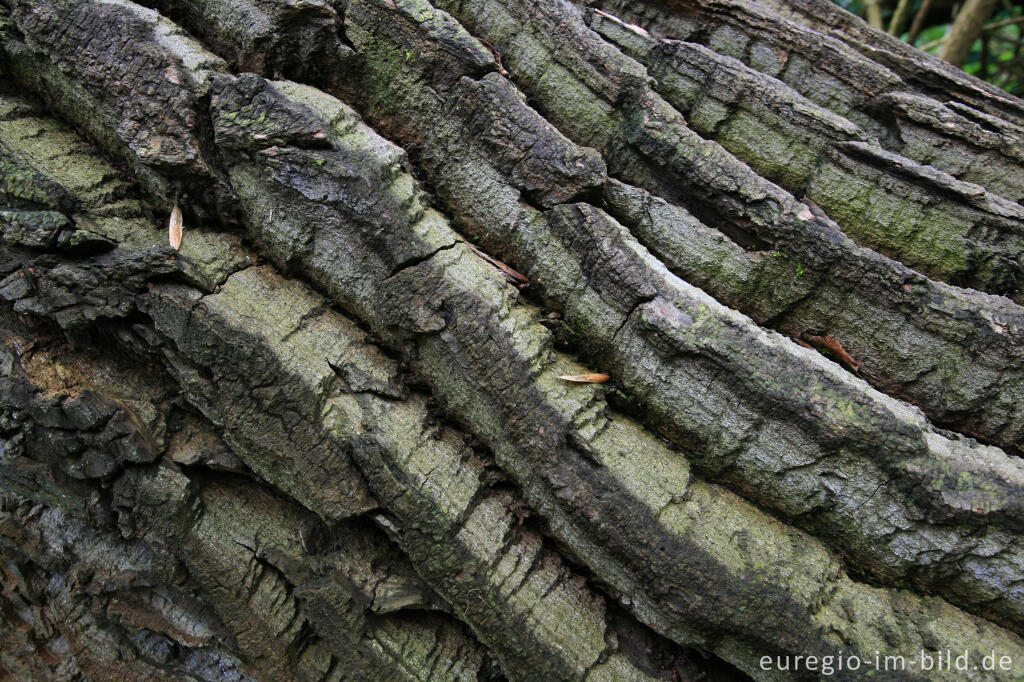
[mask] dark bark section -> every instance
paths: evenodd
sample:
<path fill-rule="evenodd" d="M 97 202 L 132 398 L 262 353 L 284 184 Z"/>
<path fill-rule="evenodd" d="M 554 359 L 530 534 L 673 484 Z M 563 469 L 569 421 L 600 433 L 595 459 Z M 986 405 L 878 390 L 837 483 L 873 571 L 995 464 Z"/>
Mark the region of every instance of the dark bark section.
<path fill-rule="evenodd" d="M 993 649 L 1022 661 L 1021 459 L 935 427 L 901 397 L 920 403 L 940 423 L 1012 448 L 1020 444 L 1019 308 L 1009 300 L 936 282 L 889 258 L 856 246 L 842 233 L 857 217 L 799 203 L 788 190 L 812 189 L 833 162 L 841 182 L 883 172 L 887 186 L 933 192 L 900 203 L 1012 217 L 1017 206 L 903 157 L 781 85 L 752 105 L 728 93 L 766 78 L 699 45 L 657 42 L 616 21 L 561 2 L 444 2 L 451 15 L 420 0 L 319 3 L 154 3 L 224 56 L 221 62 L 169 20 L 129 2 L 67 1 L 3 4 L 2 67 L 125 165 L 117 172 L 77 137 L 16 96 L 3 98 L 0 136 L 3 189 L 4 409 L 4 546 L 5 607 L 2 634 L 18 653 L 3 665 L 31 669 L 31 652 L 47 652 L 33 677 L 56 676 L 52 655 L 72 639 L 109 642 L 65 656 L 89 676 L 302 679 L 733 679 L 741 675 L 715 656 L 760 679 L 787 679 L 757 666 L 761 655 L 909 654 L 955 642 L 979 658 Z M 145 582 L 118 590 L 41 589 L 79 573 L 75 561 L 51 561 L 54 542 L 21 532 L 40 512 L 81 527 L 78 556 L 101 544 L 155 557 Z M 744 119 L 821 146 L 801 180 L 772 174 L 769 141 L 746 135 L 747 152 L 727 151 L 729 120 Z M 857 328 L 858 309 L 922 352 L 950 356 L 903 371 L 910 354 Z M 186 238 L 176 254 L 153 218 L 175 202 L 185 208 Z M 91 613 L 53 634 L 54 608 L 71 602 Z M 830 347 L 847 369 L 757 324 Z M 578 386 L 559 378 L 591 370 L 612 374 L 610 385 Z M 664 85 L 688 68 L 702 84 L 690 94 Z M 970 247 L 1003 255 L 995 231 Z M 1003 276 L 976 263 L 971 276 L 990 284 Z M 22 601 L 48 610 L 26 620 Z M 859 300 L 845 320 L 831 309 Z M 852 376 L 857 367 L 889 396 Z"/>

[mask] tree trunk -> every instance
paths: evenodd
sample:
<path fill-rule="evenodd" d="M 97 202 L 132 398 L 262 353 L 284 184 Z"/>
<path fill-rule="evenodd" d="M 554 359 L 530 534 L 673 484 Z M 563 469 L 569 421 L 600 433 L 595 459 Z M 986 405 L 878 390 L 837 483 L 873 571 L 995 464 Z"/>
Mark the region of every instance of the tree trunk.
<path fill-rule="evenodd" d="M 930 12 L 934 0 L 923 0 L 921 5 L 914 17 L 906 41 L 909 45 L 916 45 L 919 37 L 924 27 L 924 23 Z"/>
<path fill-rule="evenodd" d="M 963 66 L 969 56 L 974 43 L 981 34 L 985 23 L 991 16 L 998 4 L 998 0 L 966 0 L 953 23 L 943 45 L 940 55 L 942 59 L 958 67 Z"/>
<path fill-rule="evenodd" d="M 866 19 L 871 26 L 879 30 L 884 29 L 884 22 L 882 12 L 881 0 L 864 0 Z"/>
<path fill-rule="evenodd" d="M 899 0 L 893 13 L 887 32 L 892 35 L 898 38 L 902 35 L 913 13 L 914 5 L 914 0 Z M 908 41 L 912 45 L 912 41 Z"/>
<path fill-rule="evenodd" d="M 817 1 L 599 0 L 579 5 L 560 0 L 226 0 L 0 0 L 0 337 L 0 669 L 13 679 L 518 680 L 720 680 L 863 679 L 850 663 L 905 656 L 904 668 L 881 679 L 961 679 L 956 666 L 926 670 L 923 655 L 966 654 L 979 679 L 1019 679 L 1024 672 L 1024 267 L 1024 104 Z M 183 216 L 180 250 L 167 243 L 173 207 Z"/>

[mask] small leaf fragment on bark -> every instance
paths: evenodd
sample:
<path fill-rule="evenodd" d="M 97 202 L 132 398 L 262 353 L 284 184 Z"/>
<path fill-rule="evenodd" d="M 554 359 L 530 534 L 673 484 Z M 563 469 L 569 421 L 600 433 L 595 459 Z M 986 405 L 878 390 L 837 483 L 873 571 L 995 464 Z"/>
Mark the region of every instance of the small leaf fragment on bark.
<path fill-rule="evenodd" d="M 831 222 L 826 212 L 816 203 L 808 197 L 804 196 L 800 201 L 806 206 L 807 211 L 810 215 L 810 218 L 805 218 L 805 211 L 802 209 L 799 215 L 800 219 L 815 219 L 824 224 L 828 224 Z"/>
<path fill-rule="evenodd" d="M 471 250 L 477 255 L 501 271 L 512 284 L 528 284 L 529 280 L 527 277 L 500 261 L 484 252 L 472 244 L 468 244 Z"/>
<path fill-rule="evenodd" d="M 499 73 L 504 76 L 508 76 L 509 72 L 503 68 L 500 55 L 495 47 L 489 42 L 480 38 L 475 39 L 482 44 L 493 56 Z"/>
<path fill-rule="evenodd" d="M 601 373 L 585 373 L 587 374 L 573 375 L 566 375 L 557 377 L 568 382 L 581 383 L 604 383 L 610 379 L 609 375 Z"/>
<path fill-rule="evenodd" d="M 820 350 L 824 349 L 833 353 L 838 361 L 845 366 L 852 372 L 858 372 L 861 363 L 855 360 L 842 346 L 838 340 L 833 337 L 827 335 L 823 336 L 809 335 L 806 338 L 814 347 Z"/>
<path fill-rule="evenodd" d="M 170 246 L 175 250 L 179 250 L 181 244 L 183 233 L 183 222 L 181 210 L 176 203 L 171 212 L 168 229 Z"/>

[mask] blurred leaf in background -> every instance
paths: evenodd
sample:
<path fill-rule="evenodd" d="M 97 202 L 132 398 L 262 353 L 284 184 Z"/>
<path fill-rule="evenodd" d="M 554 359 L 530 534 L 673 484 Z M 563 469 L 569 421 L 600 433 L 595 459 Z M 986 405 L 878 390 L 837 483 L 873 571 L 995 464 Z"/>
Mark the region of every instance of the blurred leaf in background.
<path fill-rule="evenodd" d="M 1024 0 L 833 0 L 840 6 L 923 50 L 961 67 L 967 72 L 1019 96 L 1024 96 Z"/>

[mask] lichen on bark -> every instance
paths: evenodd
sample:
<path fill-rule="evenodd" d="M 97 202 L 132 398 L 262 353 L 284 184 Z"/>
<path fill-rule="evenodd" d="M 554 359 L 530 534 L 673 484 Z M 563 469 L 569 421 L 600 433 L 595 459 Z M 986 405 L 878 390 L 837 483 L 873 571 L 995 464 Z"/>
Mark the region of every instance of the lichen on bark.
<path fill-rule="evenodd" d="M 1020 142 L 1024 106 L 809 0 L 784 8 L 773 2 L 497 0 L 228 0 L 4 0 L 0 14 L 0 670 L 19 679 L 581 680 L 802 679 L 805 674 L 763 665 L 763 657 L 906 656 L 950 648 L 979 661 L 992 651 L 1024 666 L 1024 418 Z M 167 217 L 176 205 L 184 216 L 181 249 L 167 243 Z M 957 679 L 957 672 L 907 667 L 895 679 Z M 610 377 L 600 384 L 566 381 L 591 372 Z M 989 669 L 980 679 L 1014 679 Z"/>

